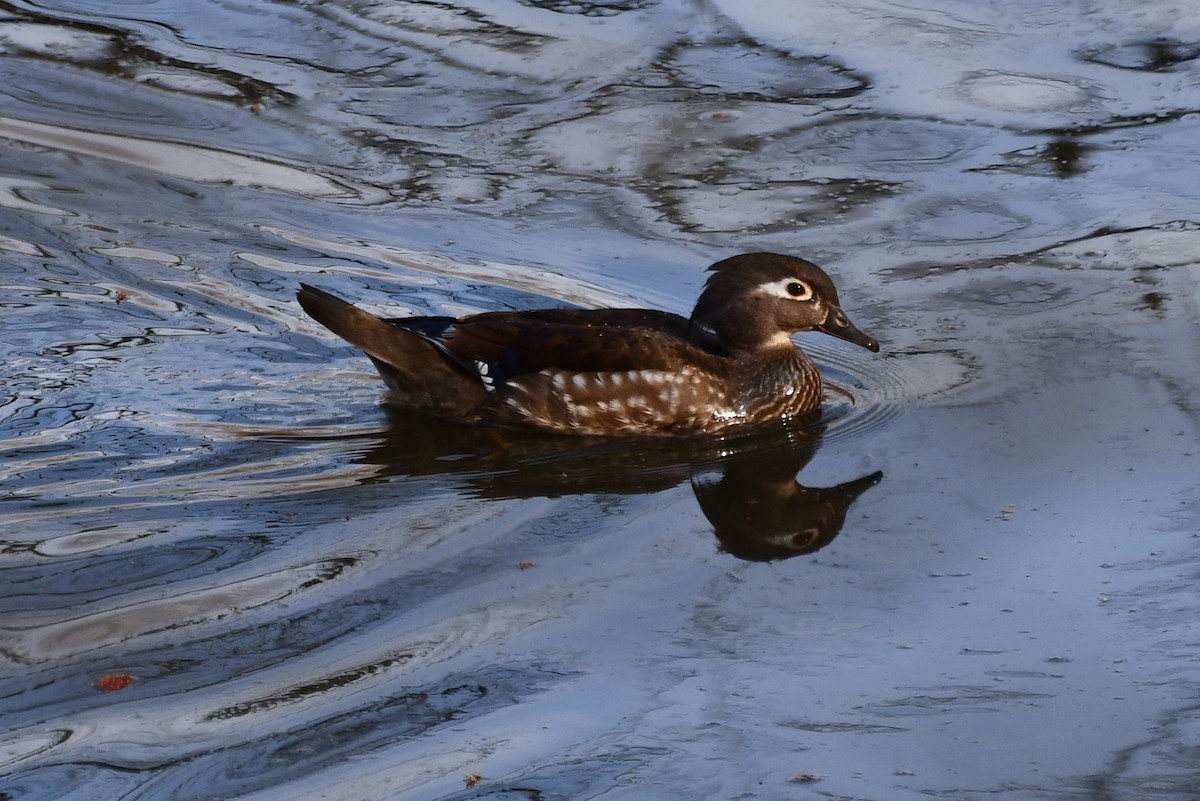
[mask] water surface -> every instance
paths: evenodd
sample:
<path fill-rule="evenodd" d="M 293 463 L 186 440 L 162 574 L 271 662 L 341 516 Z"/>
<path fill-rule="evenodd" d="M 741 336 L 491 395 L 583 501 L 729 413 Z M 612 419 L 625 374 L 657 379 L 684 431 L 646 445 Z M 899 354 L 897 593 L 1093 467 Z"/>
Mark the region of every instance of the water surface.
<path fill-rule="evenodd" d="M 9 799 L 928 799 L 1190 799 L 1200 795 L 1200 626 L 1197 622 L 1200 351 L 1200 9 L 1189 3 L 644 1 L 288 4 L 249 0 L 187 4 L 8 3 L 0 12 L 0 307 L 0 583 L 0 796 Z M 387 409 L 370 363 L 300 313 L 293 292 L 305 280 L 392 315 L 563 305 L 641 305 L 687 313 L 712 261 L 752 249 L 804 254 L 833 273 L 852 319 L 884 344 L 879 356 L 813 334 L 800 337 L 832 383 L 823 421 L 716 442 L 651 444 L 482 434 Z"/>

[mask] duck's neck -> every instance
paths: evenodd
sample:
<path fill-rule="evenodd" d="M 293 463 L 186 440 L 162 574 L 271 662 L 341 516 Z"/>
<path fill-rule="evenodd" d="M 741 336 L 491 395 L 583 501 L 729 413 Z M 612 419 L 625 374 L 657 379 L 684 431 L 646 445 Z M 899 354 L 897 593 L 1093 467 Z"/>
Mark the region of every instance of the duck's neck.
<path fill-rule="evenodd" d="M 711 281 L 698 300 L 689 321 L 689 334 L 695 343 L 709 350 L 731 354 L 739 352 L 754 352 L 786 344 L 788 334 L 780 330 L 775 321 L 769 298 L 753 293 L 739 293 L 731 295 L 719 285 Z"/>

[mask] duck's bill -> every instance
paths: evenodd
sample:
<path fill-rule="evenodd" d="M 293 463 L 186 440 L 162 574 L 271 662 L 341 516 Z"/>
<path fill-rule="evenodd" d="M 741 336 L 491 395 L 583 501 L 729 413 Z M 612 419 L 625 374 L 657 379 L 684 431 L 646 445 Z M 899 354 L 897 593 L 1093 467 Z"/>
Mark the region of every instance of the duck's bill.
<path fill-rule="evenodd" d="M 862 332 L 849 321 L 840 309 L 832 307 L 825 321 L 817 326 L 818 330 L 866 348 L 873 352 L 879 352 L 880 348 L 879 344 L 876 340 Z"/>

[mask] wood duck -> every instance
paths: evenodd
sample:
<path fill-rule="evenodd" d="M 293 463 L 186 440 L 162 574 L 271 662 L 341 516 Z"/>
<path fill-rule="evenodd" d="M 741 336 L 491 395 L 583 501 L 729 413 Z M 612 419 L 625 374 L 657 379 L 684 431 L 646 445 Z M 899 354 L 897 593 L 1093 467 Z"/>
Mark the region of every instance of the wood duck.
<path fill-rule="evenodd" d="M 457 319 L 449 317 L 379 318 L 319 289 L 303 284 L 296 297 L 309 315 L 368 355 L 389 387 L 393 402 L 451 420 L 586 435 L 641 435 L 682 436 L 719 433 L 738 427 L 807 414 L 821 405 L 822 381 L 815 364 L 790 340 L 794 332 L 818 330 L 878 352 L 879 343 L 856 328 L 842 312 L 835 287 L 825 271 L 803 259 L 771 253 L 751 253 L 717 262 L 689 319 L 663 311 L 638 309 L 556 309 L 486 312 Z"/>

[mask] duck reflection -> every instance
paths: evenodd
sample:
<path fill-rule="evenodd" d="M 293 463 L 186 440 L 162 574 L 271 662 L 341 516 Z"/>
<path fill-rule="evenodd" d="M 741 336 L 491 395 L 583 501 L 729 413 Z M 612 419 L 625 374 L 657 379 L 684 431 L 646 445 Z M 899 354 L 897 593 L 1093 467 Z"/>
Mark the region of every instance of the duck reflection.
<path fill-rule="evenodd" d="M 841 531 L 849 508 L 860 495 L 883 480 L 879 471 L 830 488 L 809 487 L 797 482 L 797 475 L 818 450 L 824 428 L 818 413 L 780 427 L 772 426 L 735 436 L 682 440 L 579 438 L 465 426 L 434 419 L 413 411 L 388 408 L 389 426 L 385 436 L 361 454 L 360 460 L 379 467 L 378 476 L 445 474 L 455 476 L 464 492 L 487 498 L 559 497 L 575 494 L 637 494 L 658 492 L 689 481 L 723 551 L 746 561 L 771 561 L 811 553 L 829 544 Z"/>

